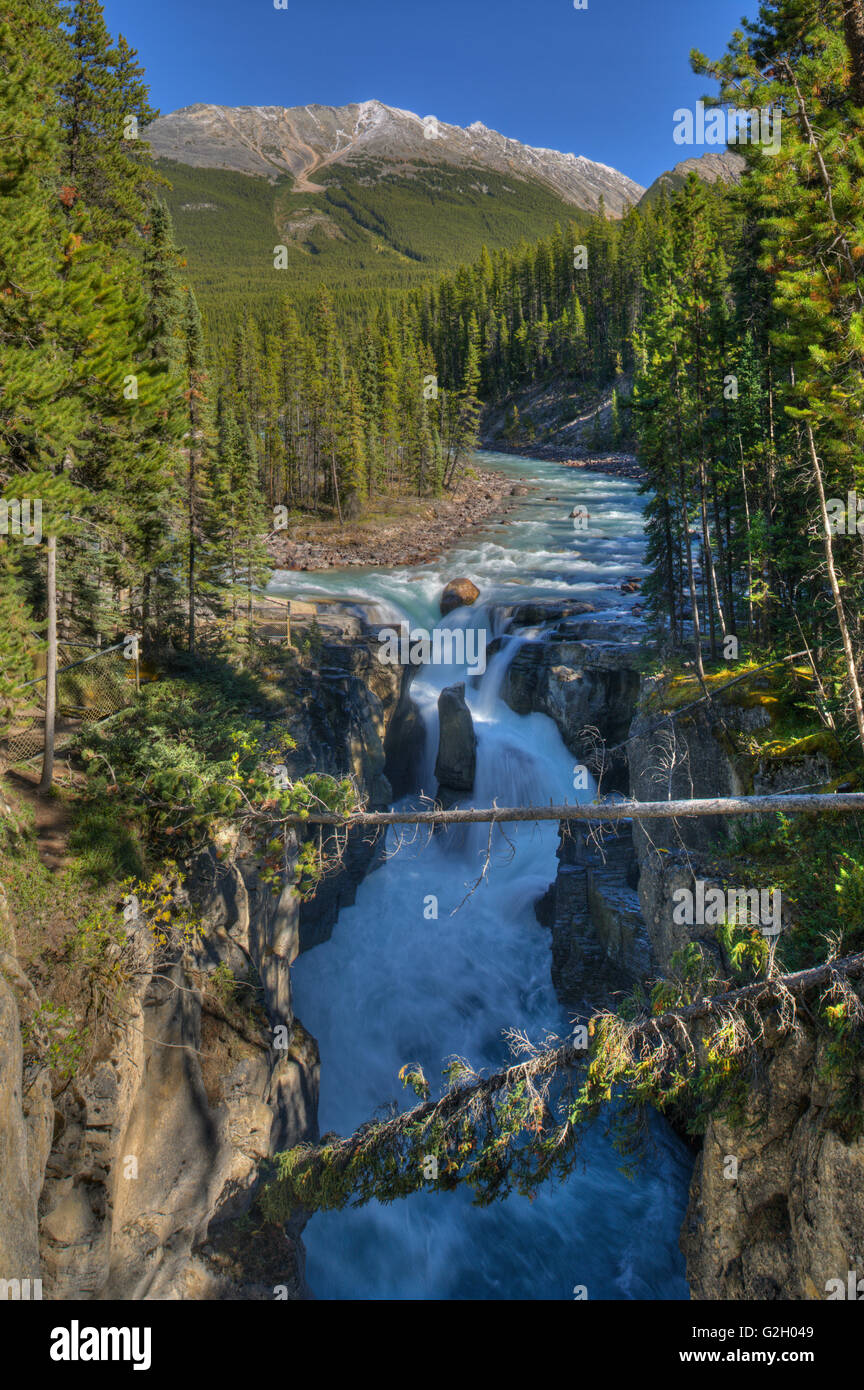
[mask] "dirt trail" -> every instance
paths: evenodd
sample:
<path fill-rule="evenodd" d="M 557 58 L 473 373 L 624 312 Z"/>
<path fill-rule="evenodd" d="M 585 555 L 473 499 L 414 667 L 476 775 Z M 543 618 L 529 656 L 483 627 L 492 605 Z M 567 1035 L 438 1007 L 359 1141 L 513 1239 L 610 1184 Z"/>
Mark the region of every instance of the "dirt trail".
<path fill-rule="evenodd" d="M 17 800 L 29 806 L 33 812 L 38 851 L 42 861 L 52 873 L 60 872 L 68 861 L 68 841 L 71 819 L 67 800 L 61 795 L 40 796 L 37 791 L 39 776 L 38 771 L 16 769 L 6 773 L 5 781 L 8 788 Z"/>

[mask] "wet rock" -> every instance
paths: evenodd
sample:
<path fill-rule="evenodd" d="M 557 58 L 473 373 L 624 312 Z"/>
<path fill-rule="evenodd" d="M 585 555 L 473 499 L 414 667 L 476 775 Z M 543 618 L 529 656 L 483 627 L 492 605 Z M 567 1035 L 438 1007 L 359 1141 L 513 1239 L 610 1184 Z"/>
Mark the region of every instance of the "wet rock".
<path fill-rule="evenodd" d="M 419 774 L 426 743 L 426 728 L 419 709 L 415 703 L 409 699 L 401 703 L 390 724 L 385 740 L 386 765 L 385 770 L 395 801 L 407 794 L 418 784 Z"/>
<path fill-rule="evenodd" d="M 230 1271 L 213 1266 L 205 1251 L 252 1203 L 261 1163 L 280 1149 L 316 1137 L 317 1050 L 292 1013 L 289 966 L 295 952 L 297 904 L 289 884 L 278 899 L 258 877 L 254 863 L 224 863 L 203 852 L 191 867 L 190 878 L 198 890 L 204 936 L 191 972 L 181 960 L 156 966 L 147 933 L 135 935 L 134 984 L 123 1004 L 129 1024 L 57 1100 L 59 1122 L 40 1197 L 42 1276 L 51 1299 L 215 1299 L 251 1296 L 247 1271 L 238 1260 Z M 217 963 L 255 982 L 256 1007 L 224 1003 L 200 984 Z M 271 1282 L 288 1282 L 301 1256 L 293 1235 L 268 1273 Z M 286 1047 L 273 1048 L 275 1025 L 285 1026 Z"/>
<path fill-rule="evenodd" d="M 479 588 L 468 578 L 460 577 L 449 582 L 443 591 L 440 602 L 440 613 L 445 616 L 455 609 L 461 606 L 469 606 L 475 603 L 480 594 Z"/>
<path fill-rule="evenodd" d="M 439 783 L 439 801 L 442 793 L 463 794 L 473 789 L 476 771 L 476 741 L 471 714 L 465 701 L 465 684 L 444 688 L 439 697 L 438 704 L 440 732 L 438 754 L 435 767 L 435 775 Z"/>
<path fill-rule="evenodd" d="M 610 747 L 626 739 L 639 691 L 639 675 L 635 665 L 639 649 L 631 644 L 558 640 L 553 633 L 548 641 L 527 643 L 521 647 L 509 668 L 502 687 L 502 697 L 516 713 L 542 712 L 553 718 L 569 751 L 582 760 L 593 750 L 595 737 L 586 730 L 599 729 Z M 606 790 L 616 789 L 611 766 L 607 771 Z"/>
<path fill-rule="evenodd" d="M 500 610 L 504 612 L 509 611 L 514 626 L 534 626 L 569 617 L 591 614 L 596 611 L 594 605 L 585 601 L 546 599 L 529 601 L 515 605 L 510 610 Z"/>
<path fill-rule="evenodd" d="M 572 1004 L 591 998 L 595 1006 L 600 995 L 611 996 L 611 991 L 631 987 L 634 980 L 644 981 L 652 974 L 654 966 L 649 938 L 631 878 L 635 859 L 629 827 L 624 823 L 605 838 L 601 849 L 589 840 L 584 825 L 562 825 L 558 855 L 560 865 L 555 882 L 534 909 L 540 922 L 552 929 L 552 981 L 562 1002 Z"/>

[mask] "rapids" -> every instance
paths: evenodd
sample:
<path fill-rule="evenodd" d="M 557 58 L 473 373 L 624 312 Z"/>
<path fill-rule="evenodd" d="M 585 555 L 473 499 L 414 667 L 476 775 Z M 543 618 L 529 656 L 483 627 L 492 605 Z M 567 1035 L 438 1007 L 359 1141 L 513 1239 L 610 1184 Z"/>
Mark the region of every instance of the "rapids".
<path fill-rule="evenodd" d="M 295 1011 L 319 1042 L 321 1057 L 320 1129 L 346 1134 L 396 1101 L 403 1108 L 415 1101 L 397 1079 L 402 1064 L 420 1062 L 435 1093 L 446 1058 L 459 1054 L 479 1069 L 492 1070 L 509 1056 L 504 1031 L 518 1028 L 536 1041 L 569 1031 L 569 1021 L 550 984 L 550 934 L 536 922 L 533 905 L 556 875 L 556 825 L 496 829 L 489 871 L 478 884 L 489 840 L 487 826 L 387 843 L 387 855 L 358 889 L 356 904 L 341 913 L 331 940 L 302 955 L 293 968 Z M 515 1195 L 484 1210 L 471 1206 L 469 1192 L 423 1192 L 401 1202 L 315 1215 L 306 1228 L 307 1278 L 316 1297 L 326 1299 L 569 1299 L 583 1285 L 589 1299 L 685 1299 L 688 1295 L 678 1240 L 692 1161 L 682 1142 L 658 1119 L 653 1157 L 629 1181 L 599 1125 L 583 1141 L 582 1162 L 563 1185 L 542 1189 L 533 1202 Z M 635 482 L 565 469 L 554 463 L 481 452 L 477 461 L 540 484 L 510 515 L 509 525 L 485 527 L 437 563 L 409 569 L 342 570 L 274 576 L 271 592 L 354 600 L 380 622 L 407 621 L 425 627 L 482 624 L 503 642 L 482 676 L 465 684 L 478 740 L 475 792 L 459 804 L 508 805 L 590 798 L 593 792 L 573 792 L 573 761 L 551 720 L 542 715 L 516 716 L 500 698 L 501 682 L 521 640 L 538 640 L 541 630 L 514 638 L 491 630 L 490 604 L 542 597 L 578 597 L 595 604 L 604 618 L 625 615 L 635 600 L 618 592 L 622 577 L 642 573 L 642 503 Z M 427 755 L 417 791 L 433 795 L 438 693 L 466 674 L 452 667 L 426 666 L 411 686 L 427 727 Z M 448 579 L 468 575 L 482 592 L 477 605 L 440 620 L 437 601 Z M 576 504 L 588 506 L 588 531 L 575 531 L 569 514 Z"/>

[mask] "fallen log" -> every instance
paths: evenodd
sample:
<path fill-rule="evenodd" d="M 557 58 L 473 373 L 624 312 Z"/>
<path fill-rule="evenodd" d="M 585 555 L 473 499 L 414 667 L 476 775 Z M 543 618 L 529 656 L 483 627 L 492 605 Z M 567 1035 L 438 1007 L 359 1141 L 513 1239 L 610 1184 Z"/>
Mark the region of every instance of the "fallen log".
<path fill-rule="evenodd" d="M 864 812 L 864 793 L 815 793 L 650 802 L 627 801 L 542 806 L 439 809 L 380 812 L 357 812 L 344 815 L 317 811 L 278 818 L 284 826 L 328 825 L 346 828 L 414 824 L 418 825 L 558 821 L 575 821 L 609 823 L 630 820 L 667 820 L 681 818 L 767 814 L 838 814 Z"/>

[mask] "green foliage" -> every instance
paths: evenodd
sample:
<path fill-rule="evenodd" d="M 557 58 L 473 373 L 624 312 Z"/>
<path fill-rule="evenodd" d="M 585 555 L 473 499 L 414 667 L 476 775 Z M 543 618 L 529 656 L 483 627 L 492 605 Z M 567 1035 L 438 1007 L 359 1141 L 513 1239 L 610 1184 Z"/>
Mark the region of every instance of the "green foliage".
<path fill-rule="evenodd" d="M 221 961 L 208 978 L 208 987 L 223 1006 L 228 1005 L 234 998 L 237 992 L 238 984 L 233 972 L 227 962 Z"/>
<path fill-rule="evenodd" d="M 633 401 L 641 460 L 647 469 L 650 580 L 642 588 L 650 612 L 676 650 L 691 644 L 699 667 L 704 637 L 714 658 L 729 633 L 754 652 L 807 640 L 822 667 L 844 604 L 857 613 L 864 597 L 861 548 L 852 539 L 824 537 L 813 452 L 819 457 L 827 497 L 843 498 L 860 486 L 864 365 L 860 260 L 864 243 L 864 144 L 853 83 L 854 55 L 845 42 L 839 0 L 765 0 L 758 21 L 743 24 L 719 63 L 694 54 L 694 66 L 721 84 L 715 104 L 774 111 L 783 136 L 767 153 L 757 141 L 740 147 L 748 165 L 740 186 L 729 194 L 706 189 L 692 173 L 677 190 L 653 203 L 657 242 L 646 268 L 644 312 L 636 334 L 637 374 Z M 843 696 L 833 713 L 839 730 L 849 726 L 848 693 L 854 677 L 854 658 L 846 658 Z M 831 548 L 842 597 L 827 588 L 824 561 Z M 700 585 L 694 579 L 696 557 L 703 577 Z"/>
<path fill-rule="evenodd" d="M 294 741 L 279 721 L 251 717 L 247 708 L 253 700 L 260 705 L 260 690 L 251 678 L 216 672 L 161 682 L 146 688 L 134 707 L 108 726 L 94 726 L 79 735 L 80 750 L 88 769 L 87 802 L 89 815 L 108 799 L 116 809 L 117 821 L 139 829 L 150 855 L 190 853 L 210 842 L 217 827 L 243 827 L 254 840 L 262 857 L 262 878 L 278 892 L 284 880 L 284 836 L 279 830 L 281 818 L 290 815 L 308 816 L 314 808 L 346 814 L 356 805 L 352 782 L 317 773 L 294 779 L 275 779 L 274 772 L 294 750 Z M 312 893 L 322 870 L 315 843 L 302 844 L 296 869 L 300 895 Z"/>
<path fill-rule="evenodd" d="M 638 994 L 625 1001 L 618 1015 L 599 1014 L 587 1025 L 592 1040 L 588 1057 L 580 1057 L 565 1043 L 544 1052 L 528 1048 L 529 1057 L 486 1079 L 479 1079 L 463 1059 L 453 1059 L 443 1072 L 447 1088 L 439 1100 L 430 1100 L 427 1080 L 416 1067 L 402 1067 L 400 1078 L 423 1102 L 410 1111 L 366 1124 L 348 1139 L 333 1139 L 317 1147 L 300 1146 L 276 1156 L 275 1171 L 259 1202 L 269 1220 L 282 1222 L 297 1210 L 337 1209 L 374 1200 L 387 1203 L 424 1189 L 433 1174 L 436 1191 L 462 1186 L 472 1191 L 475 1205 L 485 1206 L 514 1192 L 533 1198 L 542 1182 L 563 1180 L 580 1161 L 580 1140 L 589 1126 L 604 1116 L 628 1171 L 651 1148 L 646 1118 L 649 1107 L 671 1112 L 695 1134 L 702 1131 L 711 1113 L 741 1119 L 748 1092 L 748 1060 L 762 1025 L 733 1009 L 695 1024 L 669 1021 L 669 1010 L 680 1010 L 696 991 L 715 995 L 727 987 L 693 945 L 672 962 L 673 978 L 655 995 L 648 1015 Z"/>
<path fill-rule="evenodd" d="M 777 946 L 777 967 L 787 970 L 801 969 L 832 955 L 848 955 L 864 948 L 864 842 L 860 817 L 852 816 L 798 816 L 791 818 L 779 814 L 768 825 L 742 824 L 729 839 L 738 880 L 756 884 L 768 880 L 777 885 L 791 917 L 790 927 L 782 933 Z"/>
<path fill-rule="evenodd" d="M 87 1031 L 80 1028 L 71 1009 L 67 1006 L 43 1002 L 22 1023 L 21 1034 L 25 1055 L 29 1062 L 36 1061 L 51 1070 L 58 1081 L 66 1082 L 77 1073 L 83 1057 L 87 1041 Z"/>
<path fill-rule="evenodd" d="M 376 162 L 328 165 L 322 194 L 295 193 L 287 176 L 274 182 L 229 171 L 197 168 L 161 159 L 156 167 L 172 184 L 167 200 L 211 334 L 228 337 L 249 309 L 262 322 L 276 313 L 287 287 L 302 309 L 324 284 L 333 292 L 341 319 L 371 317 L 382 301 L 393 304 L 417 284 L 433 281 L 460 261 L 479 256 L 484 245 L 497 249 L 541 236 L 572 215 L 572 208 L 544 186 L 483 171 L 482 175 L 419 163 L 411 175 L 384 174 Z M 274 270 L 275 245 L 287 246 L 287 269 Z"/>
<path fill-rule="evenodd" d="M 82 878 L 100 886 L 107 886 L 122 878 L 143 873 L 144 865 L 141 843 L 133 824 L 123 815 L 121 806 L 111 801 L 93 799 L 85 802 L 79 809 L 69 835 L 69 848 L 76 861 L 76 870 Z"/>

